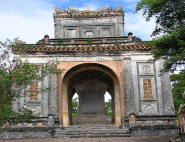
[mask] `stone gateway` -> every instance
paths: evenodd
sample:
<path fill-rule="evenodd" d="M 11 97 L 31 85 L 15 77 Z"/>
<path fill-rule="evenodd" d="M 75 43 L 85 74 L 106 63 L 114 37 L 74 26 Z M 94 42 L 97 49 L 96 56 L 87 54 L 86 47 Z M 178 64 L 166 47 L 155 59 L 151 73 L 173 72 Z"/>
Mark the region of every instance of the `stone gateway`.
<path fill-rule="evenodd" d="M 148 59 L 152 59 L 151 48 L 143 43 L 139 38 L 134 37 L 131 32 L 124 36 L 124 16 L 123 5 L 113 9 L 106 6 L 96 11 L 92 10 L 88 6 L 86 10 L 80 11 L 72 6 L 67 9 L 56 8 L 53 14 L 55 31 L 55 38 L 51 39 L 46 34 L 44 39 L 38 41 L 37 44 L 31 44 L 32 47 L 26 55 L 20 59 L 23 61 L 28 61 L 34 64 L 44 64 L 49 61 L 58 63 L 58 68 L 64 69 L 64 73 L 60 75 L 49 75 L 42 81 L 34 81 L 33 86 L 26 86 L 25 89 L 34 89 L 50 87 L 52 91 L 45 93 L 37 93 L 33 97 L 23 96 L 12 102 L 14 110 L 24 107 L 33 111 L 39 115 L 40 119 L 31 120 L 32 130 L 38 123 L 43 131 L 36 130 L 28 135 L 35 137 L 35 133 L 39 133 L 39 137 L 50 137 L 51 135 L 55 137 L 70 137 L 69 130 L 72 134 L 71 129 L 78 129 L 81 136 L 87 137 L 96 135 L 95 132 L 86 134 L 81 132 L 81 128 L 85 129 L 97 126 L 96 129 L 109 127 L 110 132 L 113 128 L 113 132 L 109 136 L 117 135 L 122 136 L 135 135 L 139 136 L 144 135 L 174 135 L 178 133 L 178 128 L 176 128 L 175 114 L 173 110 L 174 106 L 169 75 L 168 73 L 161 73 L 160 71 L 163 67 L 163 59 L 153 62 Z M 112 99 L 112 116 L 107 116 L 104 101 L 104 97 L 105 92 L 109 93 Z M 79 97 L 79 109 L 76 117 L 72 117 L 72 98 L 76 92 Z M 14 137 L 12 133 L 19 133 L 19 137 L 26 137 L 23 130 L 29 126 L 25 124 L 24 128 L 19 126 L 22 131 L 6 132 L 7 137 Z M 53 128 L 53 135 L 48 131 Z M 50 127 L 46 126 L 49 120 Z M 73 136 L 77 136 L 76 132 Z"/>

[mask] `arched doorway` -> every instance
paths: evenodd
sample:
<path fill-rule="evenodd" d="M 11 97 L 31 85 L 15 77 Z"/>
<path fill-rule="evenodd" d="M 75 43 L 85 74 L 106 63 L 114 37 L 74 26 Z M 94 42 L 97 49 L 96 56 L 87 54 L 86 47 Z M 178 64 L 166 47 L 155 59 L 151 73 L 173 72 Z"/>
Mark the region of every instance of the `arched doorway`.
<path fill-rule="evenodd" d="M 121 116 L 120 105 L 119 82 L 117 77 L 115 73 L 108 67 L 100 64 L 94 63 L 87 63 L 83 64 L 80 64 L 73 67 L 66 72 L 62 80 L 62 90 L 61 95 L 58 95 L 58 99 L 62 101 L 62 106 L 59 106 L 58 110 L 59 116 L 59 122 L 62 121 L 63 126 L 68 126 L 73 124 L 88 125 L 90 124 L 95 125 L 94 123 L 99 124 L 110 124 L 121 125 Z M 80 118 L 72 121 L 72 98 L 75 93 L 78 93 L 79 97 L 79 110 L 77 115 Z M 107 90 L 112 97 L 112 117 L 107 117 L 105 109 L 104 100 L 104 95 Z M 92 120 L 96 120 L 93 123 Z"/>

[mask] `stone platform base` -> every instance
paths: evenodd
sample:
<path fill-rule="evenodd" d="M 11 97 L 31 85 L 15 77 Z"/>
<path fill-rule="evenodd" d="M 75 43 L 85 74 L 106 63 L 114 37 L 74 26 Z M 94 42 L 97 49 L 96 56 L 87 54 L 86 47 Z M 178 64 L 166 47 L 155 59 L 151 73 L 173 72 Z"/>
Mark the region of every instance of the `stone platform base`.
<path fill-rule="evenodd" d="M 163 136 L 172 135 L 178 135 L 179 131 L 179 127 L 177 127 L 173 125 L 165 125 L 167 126 L 159 125 L 155 126 L 149 125 L 148 126 L 146 125 L 144 126 L 135 126 L 130 127 L 129 131 L 132 137 L 133 136 L 156 136 L 165 135 Z"/>
<path fill-rule="evenodd" d="M 112 124 L 112 120 L 111 116 L 94 115 L 79 115 L 81 116 L 77 116 L 73 118 L 73 125 L 108 125 Z"/>
<path fill-rule="evenodd" d="M 4 132 L 0 135 L 1 138 L 46 138 L 53 137 L 55 132 L 54 129 L 55 128 L 51 128 L 40 126 L 42 127 L 36 126 L 34 127 L 21 127 L 9 128 Z"/>

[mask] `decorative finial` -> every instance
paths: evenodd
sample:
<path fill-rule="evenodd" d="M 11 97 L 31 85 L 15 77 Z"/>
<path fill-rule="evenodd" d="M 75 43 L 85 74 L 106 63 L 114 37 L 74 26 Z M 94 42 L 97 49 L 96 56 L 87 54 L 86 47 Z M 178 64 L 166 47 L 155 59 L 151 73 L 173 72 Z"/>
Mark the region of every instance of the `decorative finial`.
<path fill-rule="evenodd" d="M 86 6 L 87 10 L 90 10 L 90 6 L 88 5 Z"/>

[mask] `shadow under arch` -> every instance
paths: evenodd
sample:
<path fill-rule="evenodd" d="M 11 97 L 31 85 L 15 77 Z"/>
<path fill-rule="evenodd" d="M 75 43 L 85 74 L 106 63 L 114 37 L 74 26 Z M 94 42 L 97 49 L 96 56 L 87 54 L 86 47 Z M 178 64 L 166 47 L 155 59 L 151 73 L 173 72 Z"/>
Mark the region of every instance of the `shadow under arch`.
<path fill-rule="evenodd" d="M 64 77 L 63 82 L 68 82 L 71 77 L 79 72 L 86 70 L 98 70 L 103 72 L 110 76 L 113 80 L 114 81 L 118 81 L 118 77 L 114 71 L 110 68 L 107 66 L 103 64 L 97 63 L 81 63 L 83 64 L 79 64 L 71 68 L 65 73 Z"/>
<path fill-rule="evenodd" d="M 117 75 L 112 69 L 105 65 L 97 63 L 84 63 L 80 64 L 73 66 L 67 70 L 67 71 L 61 79 L 60 82 L 62 79 L 61 88 L 61 93 L 62 94 L 58 93 L 58 104 L 61 104 L 62 101 L 62 105 L 58 105 L 58 112 L 59 124 L 62 124 L 63 126 L 67 126 L 71 125 L 71 118 L 70 114 L 71 104 L 72 95 L 70 95 L 75 93 L 74 88 L 70 87 L 69 84 L 70 81 L 74 76 L 86 71 L 92 71 L 97 72 L 97 71 L 102 73 L 102 75 L 106 75 L 110 77 L 112 79 L 113 83 L 112 89 L 109 87 L 108 91 L 112 93 L 114 97 L 115 107 L 114 118 L 115 116 L 115 125 L 121 125 L 121 121 L 120 100 L 120 89 L 119 80 Z"/>

